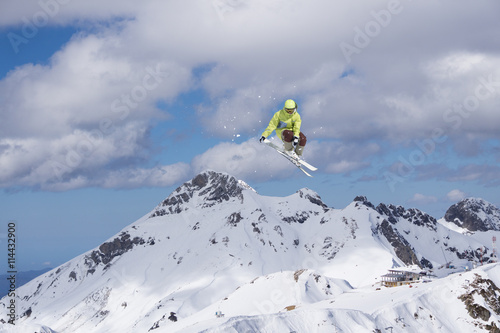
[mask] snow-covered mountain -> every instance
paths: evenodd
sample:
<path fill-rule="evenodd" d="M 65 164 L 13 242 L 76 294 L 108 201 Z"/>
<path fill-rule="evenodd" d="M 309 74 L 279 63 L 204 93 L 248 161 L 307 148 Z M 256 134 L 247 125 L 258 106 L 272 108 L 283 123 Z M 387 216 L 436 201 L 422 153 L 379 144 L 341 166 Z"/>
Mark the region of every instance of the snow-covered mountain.
<path fill-rule="evenodd" d="M 375 206 L 361 195 L 343 209 L 333 209 L 324 204 L 318 194 L 306 188 L 286 197 L 268 197 L 259 195 L 249 185 L 227 174 L 205 171 L 181 186 L 150 212 L 96 248 L 37 278 L 16 291 L 16 326 L 0 324 L 0 332 L 197 332 L 394 332 L 467 332 L 493 330 L 500 325 L 500 266 L 490 264 L 464 272 L 464 268 L 493 260 L 492 236 L 500 236 L 494 208 L 475 215 L 484 222 L 485 228 L 471 229 L 458 214 L 438 220 L 419 210 L 384 204 Z M 424 283 L 401 287 L 387 288 L 380 285 L 381 277 L 390 269 L 407 266 L 432 273 Z M 0 318 L 7 323 L 11 298 L 5 296 L 0 303 Z M 484 207 L 490 207 L 483 200 L 473 199 Z"/>
<path fill-rule="evenodd" d="M 489 203 L 481 199 L 475 198 L 466 198 L 448 209 L 444 217 L 446 221 L 455 223 L 458 226 L 466 229 L 470 231 L 484 231 L 493 230 L 500 231 L 500 209 Z"/>

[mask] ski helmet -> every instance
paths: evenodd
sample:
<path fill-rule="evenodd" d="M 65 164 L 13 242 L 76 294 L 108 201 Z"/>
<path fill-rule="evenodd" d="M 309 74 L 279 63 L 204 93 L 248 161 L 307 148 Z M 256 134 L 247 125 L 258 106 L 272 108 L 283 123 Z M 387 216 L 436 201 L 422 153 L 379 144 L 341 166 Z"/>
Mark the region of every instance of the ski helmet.
<path fill-rule="evenodd" d="M 289 99 L 285 101 L 284 108 L 286 112 L 292 113 L 296 111 L 297 107 L 297 105 L 295 101 L 291 99 Z M 289 112 L 289 110 L 293 110 L 293 112 Z"/>

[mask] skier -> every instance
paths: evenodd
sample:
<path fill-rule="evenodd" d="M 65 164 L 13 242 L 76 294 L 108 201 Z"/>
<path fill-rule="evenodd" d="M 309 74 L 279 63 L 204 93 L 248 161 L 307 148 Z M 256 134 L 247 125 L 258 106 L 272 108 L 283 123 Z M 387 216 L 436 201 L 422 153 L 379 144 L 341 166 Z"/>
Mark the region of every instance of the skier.
<path fill-rule="evenodd" d="M 301 123 L 301 118 L 297 110 L 297 103 L 293 100 L 289 99 L 285 101 L 284 108 L 274 114 L 274 115 L 270 121 L 268 126 L 262 135 L 259 141 L 262 142 L 275 130 L 277 135 L 283 142 L 285 151 L 292 156 L 295 154 L 300 158 L 302 155 L 307 140 L 305 135 L 300 131 Z"/>

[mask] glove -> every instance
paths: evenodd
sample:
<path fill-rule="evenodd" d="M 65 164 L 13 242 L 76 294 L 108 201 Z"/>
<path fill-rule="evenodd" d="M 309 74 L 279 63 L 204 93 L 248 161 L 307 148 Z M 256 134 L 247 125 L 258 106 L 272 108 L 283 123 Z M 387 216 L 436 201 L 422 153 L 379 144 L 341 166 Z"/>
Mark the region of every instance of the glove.
<path fill-rule="evenodd" d="M 267 137 L 262 136 L 259 141 L 260 142 L 262 143 L 266 138 Z"/>
<path fill-rule="evenodd" d="M 299 137 L 295 136 L 294 137 L 293 142 L 293 146 L 296 147 L 298 145 L 299 141 Z"/>

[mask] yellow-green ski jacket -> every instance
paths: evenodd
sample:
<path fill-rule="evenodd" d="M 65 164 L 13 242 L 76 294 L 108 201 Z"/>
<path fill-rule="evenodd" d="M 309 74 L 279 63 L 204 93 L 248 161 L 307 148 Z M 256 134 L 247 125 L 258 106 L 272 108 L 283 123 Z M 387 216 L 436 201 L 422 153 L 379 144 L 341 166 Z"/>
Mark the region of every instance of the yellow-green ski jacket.
<path fill-rule="evenodd" d="M 288 114 L 284 109 L 279 110 L 281 111 L 276 112 L 270 121 L 268 126 L 262 134 L 266 138 L 275 130 L 278 137 L 282 140 L 281 134 L 285 129 L 292 130 L 294 134 L 294 136 L 299 137 L 301 124 L 301 119 L 300 115 L 296 112 L 292 114 Z"/>

